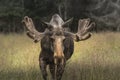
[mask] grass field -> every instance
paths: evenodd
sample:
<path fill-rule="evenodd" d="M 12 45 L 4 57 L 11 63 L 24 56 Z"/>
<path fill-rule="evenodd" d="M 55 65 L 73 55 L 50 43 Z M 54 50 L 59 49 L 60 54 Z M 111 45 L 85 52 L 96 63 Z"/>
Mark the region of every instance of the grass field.
<path fill-rule="evenodd" d="M 67 63 L 64 74 L 63 75 L 62 80 L 120 80 L 120 33 L 107 32 L 104 32 L 100 33 L 96 33 L 98 34 L 93 33 L 93 36 L 89 39 L 88 40 L 79 42 L 80 43 L 75 43 L 75 50 L 73 55 L 69 61 Z M 36 43 L 36 44 L 24 34 L 10 34 L 8 35 L 0 34 L 0 80 L 43 80 L 39 68 L 39 61 L 38 61 L 40 49 L 39 47 L 39 43 Z M 50 76 L 48 76 L 49 78 L 50 80 Z"/>

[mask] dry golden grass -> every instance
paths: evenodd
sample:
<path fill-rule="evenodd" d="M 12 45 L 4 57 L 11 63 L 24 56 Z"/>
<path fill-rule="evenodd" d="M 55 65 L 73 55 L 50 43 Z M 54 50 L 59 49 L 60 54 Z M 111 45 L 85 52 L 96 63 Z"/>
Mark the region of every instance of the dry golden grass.
<path fill-rule="evenodd" d="M 119 80 L 120 78 L 120 68 L 119 70 L 120 64 L 120 33 L 108 32 L 105 32 L 101 33 L 97 33 L 99 34 L 93 33 L 93 36 L 89 39 L 85 41 L 78 42 L 75 42 L 75 48 L 74 53 L 70 60 L 67 63 L 66 67 L 62 80 Z M 0 80 L 43 80 L 39 68 L 39 61 L 38 61 L 40 49 L 39 47 L 40 47 L 39 43 L 36 44 L 24 34 L 10 34 L 8 35 L 0 34 Z"/>

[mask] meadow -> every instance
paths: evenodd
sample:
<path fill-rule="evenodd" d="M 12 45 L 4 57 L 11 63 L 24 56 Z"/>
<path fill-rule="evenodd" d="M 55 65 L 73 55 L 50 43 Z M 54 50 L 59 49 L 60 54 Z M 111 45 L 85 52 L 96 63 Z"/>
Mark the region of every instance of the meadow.
<path fill-rule="evenodd" d="M 120 80 L 120 33 L 116 32 L 104 32 L 100 33 L 93 33 L 91 38 L 87 40 L 79 42 L 75 42 L 75 48 L 73 56 L 68 61 L 66 66 L 65 71 L 63 75 L 62 80 Z M 43 80 L 41 74 L 39 67 L 39 61 L 38 61 L 40 49 L 40 43 L 35 43 L 24 34 L 10 34 L 4 35 L 6 34 L 0 34 L 0 80 Z M 49 80 L 50 80 L 50 76 L 48 76 Z"/>

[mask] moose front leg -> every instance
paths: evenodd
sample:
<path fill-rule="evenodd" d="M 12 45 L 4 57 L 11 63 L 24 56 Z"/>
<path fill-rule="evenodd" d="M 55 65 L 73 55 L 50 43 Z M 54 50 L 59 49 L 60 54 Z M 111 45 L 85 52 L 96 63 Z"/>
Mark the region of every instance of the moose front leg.
<path fill-rule="evenodd" d="M 55 66 L 57 65 L 54 64 L 50 64 L 49 66 L 52 78 L 52 80 L 61 80 L 63 72 L 64 72 L 65 65 L 63 64 L 64 65 L 58 64 L 57 67 L 57 72 L 55 74 Z"/>
<path fill-rule="evenodd" d="M 46 61 L 44 61 L 41 57 L 39 60 L 39 63 L 42 75 L 44 80 L 47 80 L 47 73 L 46 69 L 47 65 Z"/>
<path fill-rule="evenodd" d="M 53 64 L 49 64 L 49 66 L 51 74 L 52 80 L 55 80 L 55 65 Z"/>
<path fill-rule="evenodd" d="M 61 80 L 64 70 L 65 66 L 65 64 L 61 65 L 60 63 L 57 67 L 57 80 Z"/>

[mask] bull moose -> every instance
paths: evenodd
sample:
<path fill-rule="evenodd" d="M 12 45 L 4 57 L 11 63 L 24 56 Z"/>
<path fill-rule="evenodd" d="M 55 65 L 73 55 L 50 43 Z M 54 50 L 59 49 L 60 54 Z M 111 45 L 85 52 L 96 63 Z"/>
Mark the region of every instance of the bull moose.
<path fill-rule="evenodd" d="M 65 64 L 66 66 L 66 61 L 72 56 L 74 49 L 74 41 L 76 41 L 76 42 L 85 40 L 91 37 L 91 33 L 89 32 L 88 31 L 94 23 L 89 21 L 91 20 L 89 19 L 80 19 L 78 23 L 78 28 L 77 33 L 73 33 L 64 29 L 67 25 L 68 24 L 73 20 L 71 19 L 70 19 L 64 22 L 61 17 L 57 14 L 56 14 L 54 15 L 53 15 L 51 20 L 49 21 L 51 22 L 43 22 L 47 27 L 44 32 L 40 32 L 36 30 L 34 25 L 32 19 L 27 16 L 24 17 L 23 21 L 27 29 L 27 35 L 35 41 L 33 42 L 38 42 L 40 41 L 41 46 L 41 50 L 39 58 L 39 63 L 42 75 L 44 80 L 47 80 L 47 73 L 46 68 L 48 64 L 49 66 L 50 71 L 52 79 L 53 80 L 61 80 L 63 72 L 64 72 Z"/>

